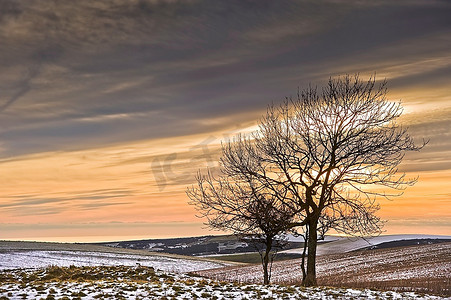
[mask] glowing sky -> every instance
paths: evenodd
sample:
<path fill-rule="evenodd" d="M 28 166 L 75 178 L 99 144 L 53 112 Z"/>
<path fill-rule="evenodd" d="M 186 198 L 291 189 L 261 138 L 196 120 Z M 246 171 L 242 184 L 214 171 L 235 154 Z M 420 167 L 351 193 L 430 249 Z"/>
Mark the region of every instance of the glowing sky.
<path fill-rule="evenodd" d="M 83 241 L 199 235 L 209 233 L 198 219 L 184 192 L 198 169 L 216 165 L 221 141 L 243 130 L 251 131 L 269 103 L 279 101 L 311 83 L 320 85 L 331 76 L 358 73 L 364 78 L 376 73 L 378 79 L 388 78 L 389 99 L 404 101 L 405 112 L 401 120 L 416 140 L 429 139 L 429 145 L 421 152 L 407 155 L 400 169 L 412 177 L 420 175 L 419 182 L 393 201 L 381 201 L 380 216 L 387 220 L 386 233 L 408 233 L 451 234 L 451 17 L 451 1 L 263 1 L 230 0 L 216 1 L 143 1 L 109 0 L 48 1 L 2 0 L 0 4 L 0 239 Z"/>

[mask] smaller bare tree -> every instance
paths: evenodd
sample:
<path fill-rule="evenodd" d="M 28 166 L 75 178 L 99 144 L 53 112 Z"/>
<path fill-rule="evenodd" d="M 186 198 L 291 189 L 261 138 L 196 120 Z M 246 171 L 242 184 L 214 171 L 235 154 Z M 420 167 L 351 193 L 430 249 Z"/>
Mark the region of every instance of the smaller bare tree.
<path fill-rule="evenodd" d="M 273 196 L 273 191 L 256 183 L 250 178 L 243 180 L 236 179 L 223 175 L 216 178 L 208 171 L 207 175 L 198 174 L 196 178 L 197 185 L 187 189 L 187 193 L 191 204 L 195 205 L 201 217 L 207 218 L 207 224 L 210 228 L 232 232 L 242 240 L 253 244 L 260 253 L 263 270 L 263 278 L 264 284 L 270 284 L 271 270 L 274 255 L 283 245 L 282 235 L 288 230 L 293 221 L 293 211 L 285 207 L 283 203 Z"/>

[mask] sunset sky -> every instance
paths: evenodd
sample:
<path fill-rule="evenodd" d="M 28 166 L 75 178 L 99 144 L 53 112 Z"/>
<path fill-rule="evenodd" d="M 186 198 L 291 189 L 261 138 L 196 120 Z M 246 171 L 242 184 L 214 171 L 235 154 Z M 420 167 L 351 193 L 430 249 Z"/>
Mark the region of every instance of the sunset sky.
<path fill-rule="evenodd" d="M 321 85 L 331 76 L 359 73 L 363 79 L 375 74 L 378 80 L 387 79 L 390 99 L 402 102 L 405 109 L 400 121 L 418 142 L 429 138 L 429 143 L 420 153 L 408 153 L 399 169 L 411 177 L 419 176 L 419 182 L 393 201 L 381 201 L 380 216 L 388 221 L 385 234 L 418 233 L 451 235 L 451 2 L 428 0 L 396 1 L 280 1 L 212 0 L 198 1 L 154 0 L 146 1 L 110 0 L 50 1 L 1 0 L 0 5 L 0 239 L 63 241 L 103 241 L 126 239 L 189 236 L 221 233 L 206 229 L 189 203 L 184 190 L 193 183 L 196 170 L 216 166 L 220 143 L 239 132 L 254 130 L 258 120 L 271 102 L 277 103 L 310 84 Z"/>

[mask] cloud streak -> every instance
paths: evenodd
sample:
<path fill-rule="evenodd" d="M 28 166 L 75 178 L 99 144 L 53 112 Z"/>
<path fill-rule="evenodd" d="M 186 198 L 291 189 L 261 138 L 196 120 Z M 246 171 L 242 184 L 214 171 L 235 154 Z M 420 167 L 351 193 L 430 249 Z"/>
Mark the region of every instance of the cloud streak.
<path fill-rule="evenodd" d="M 10 200 L 0 204 L 0 208 L 6 212 L 11 212 L 19 216 L 53 215 L 71 211 L 84 210 L 97 210 L 107 207 L 131 204 L 131 201 L 123 201 L 123 199 L 132 196 L 132 192 L 125 190 L 119 190 L 112 189 L 108 190 L 96 190 L 83 192 L 78 194 L 73 192 L 72 196 L 66 196 L 42 198 L 40 195 L 30 196 L 13 195 L 9 196 Z M 119 202 L 116 198 L 122 199 Z"/>
<path fill-rule="evenodd" d="M 331 76 L 358 73 L 363 77 L 376 73 L 378 79 L 388 78 L 390 99 L 403 101 L 406 111 L 401 120 L 416 140 L 431 139 L 422 152 L 407 155 L 401 169 L 412 174 L 440 174 L 446 177 L 451 168 L 450 116 L 451 110 L 451 68 L 449 50 L 451 46 L 451 3 L 447 1 L 284 1 L 219 0 L 203 1 L 106 0 L 46 1 L 0 0 L 0 171 L 0 219 L 12 223 L 29 218 L 41 223 L 49 214 L 58 222 L 68 220 L 76 223 L 96 217 L 103 221 L 153 218 L 157 221 L 172 220 L 191 220 L 195 212 L 185 204 L 184 188 L 190 184 L 197 169 L 206 167 L 219 156 L 220 141 L 255 124 L 271 101 L 277 103 L 312 83 L 321 85 Z M 436 189 L 443 189 L 445 184 L 440 180 Z"/>

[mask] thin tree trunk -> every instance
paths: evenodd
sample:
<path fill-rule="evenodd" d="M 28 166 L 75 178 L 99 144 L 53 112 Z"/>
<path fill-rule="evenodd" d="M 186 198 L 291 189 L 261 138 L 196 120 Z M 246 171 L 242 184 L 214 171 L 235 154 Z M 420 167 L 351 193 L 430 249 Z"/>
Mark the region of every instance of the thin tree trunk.
<path fill-rule="evenodd" d="M 303 283 L 304 286 L 313 286 L 317 285 L 316 274 L 316 261 L 317 239 L 317 220 L 313 220 L 308 224 L 309 228 L 308 244 L 307 263 L 307 273 Z"/>
<path fill-rule="evenodd" d="M 308 235 L 309 230 L 307 225 L 306 228 L 304 238 L 304 242 L 302 255 L 301 268 L 303 274 L 302 281 L 303 282 L 304 282 L 306 277 L 305 262 L 306 255 L 307 249 L 308 239 L 309 233 Z"/>
<path fill-rule="evenodd" d="M 265 245 L 266 247 L 265 252 L 263 258 L 263 262 L 264 280 L 264 284 L 267 285 L 270 283 L 270 275 L 268 269 L 270 256 L 270 252 L 272 247 L 272 242 L 273 242 L 271 238 L 267 237 Z"/>

